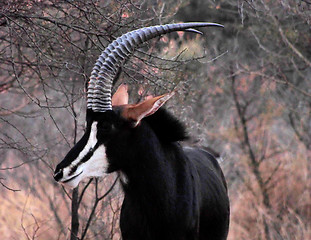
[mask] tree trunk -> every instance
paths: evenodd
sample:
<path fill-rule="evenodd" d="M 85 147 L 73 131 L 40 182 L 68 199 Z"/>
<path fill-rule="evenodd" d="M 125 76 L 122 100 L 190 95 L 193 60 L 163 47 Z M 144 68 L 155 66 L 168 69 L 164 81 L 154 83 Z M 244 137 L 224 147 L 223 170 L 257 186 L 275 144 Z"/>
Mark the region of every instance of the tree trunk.
<path fill-rule="evenodd" d="M 78 187 L 75 187 L 72 194 L 72 202 L 71 209 L 72 207 L 71 222 L 71 235 L 70 240 L 78 240 L 79 221 L 78 208 L 79 210 L 79 194 Z"/>

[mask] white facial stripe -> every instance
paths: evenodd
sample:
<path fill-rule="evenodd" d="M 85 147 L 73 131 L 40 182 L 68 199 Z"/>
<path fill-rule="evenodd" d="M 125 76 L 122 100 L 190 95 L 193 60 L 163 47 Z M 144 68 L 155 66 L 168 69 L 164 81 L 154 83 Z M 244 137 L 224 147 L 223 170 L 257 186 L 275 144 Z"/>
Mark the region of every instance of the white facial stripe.
<path fill-rule="evenodd" d="M 81 160 L 89 151 L 92 148 L 94 148 L 97 142 L 97 137 L 96 139 L 97 131 L 97 126 L 98 122 L 93 122 L 91 126 L 91 129 L 89 138 L 87 143 L 82 151 L 81 151 L 76 160 L 75 160 L 69 165 L 72 166 L 76 166 Z"/>
<path fill-rule="evenodd" d="M 81 165 L 81 169 L 83 169 L 83 176 L 87 176 L 98 177 L 103 176 L 106 171 L 108 167 L 108 165 L 106 157 L 106 150 L 104 145 L 100 145 L 95 151 L 90 160 L 86 162 Z"/>

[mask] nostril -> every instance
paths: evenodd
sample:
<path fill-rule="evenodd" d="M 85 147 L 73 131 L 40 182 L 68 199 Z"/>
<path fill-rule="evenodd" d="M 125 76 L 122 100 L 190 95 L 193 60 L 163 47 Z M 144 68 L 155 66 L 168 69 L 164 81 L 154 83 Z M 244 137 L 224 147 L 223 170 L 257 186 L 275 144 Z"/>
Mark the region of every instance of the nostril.
<path fill-rule="evenodd" d="M 63 172 L 64 171 L 60 170 L 58 172 L 54 174 L 54 178 L 56 182 L 57 181 L 58 182 L 63 176 Z"/>

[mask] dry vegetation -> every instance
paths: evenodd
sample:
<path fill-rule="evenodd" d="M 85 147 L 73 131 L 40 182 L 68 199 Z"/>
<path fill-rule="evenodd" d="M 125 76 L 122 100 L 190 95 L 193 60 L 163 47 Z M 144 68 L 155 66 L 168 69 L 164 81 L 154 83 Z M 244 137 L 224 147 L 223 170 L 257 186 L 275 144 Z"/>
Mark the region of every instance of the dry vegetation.
<path fill-rule="evenodd" d="M 171 34 L 146 44 L 124 67 L 119 82 L 126 81 L 131 85 L 131 101 L 139 100 L 141 94 L 156 94 L 166 92 L 177 87 L 179 94 L 167 105 L 187 126 L 193 138 L 186 144 L 209 146 L 222 154 L 222 165 L 227 179 L 231 202 L 231 222 L 229 239 L 266 240 L 302 240 L 311 239 L 311 27 L 311 5 L 310 1 L 281 0 L 273 1 L 201 0 L 175 1 L 171 0 L 123 1 L 47 1 L 10 0 L 0 4 L 0 153 L 0 234 L 2 239 L 120 239 L 118 224 L 122 195 L 115 175 L 102 179 L 93 179 L 82 184 L 75 190 L 64 189 L 53 181 L 53 169 L 79 137 L 84 129 L 85 94 L 84 88 L 94 62 L 107 43 L 123 33 L 139 27 L 176 21 L 211 21 L 225 24 L 225 30 L 203 29 L 204 37 L 191 34 Z"/>

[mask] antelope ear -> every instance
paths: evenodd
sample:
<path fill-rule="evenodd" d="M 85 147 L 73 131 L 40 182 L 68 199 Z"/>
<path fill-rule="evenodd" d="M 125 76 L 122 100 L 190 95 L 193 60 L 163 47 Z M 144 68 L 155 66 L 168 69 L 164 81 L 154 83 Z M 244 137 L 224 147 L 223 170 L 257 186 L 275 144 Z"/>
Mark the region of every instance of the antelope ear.
<path fill-rule="evenodd" d="M 134 121 L 134 127 L 136 127 L 140 122 L 143 118 L 153 114 L 167 101 L 175 94 L 174 90 L 173 92 L 165 94 L 160 96 L 149 98 L 138 104 L 132 105 L 127 105 L 124 110 L 122 114 L 124 118 Z"/>
<path fill-rule="evenodd" d="M 111 102 L 112 100 L 112 106 L 117 106 L 124 105 L 128 104 L 129 97 L 128 92 L 128 86 L 125 84 L 123 84 L 119 86 L 117 90 L 113 96 Z"/>

